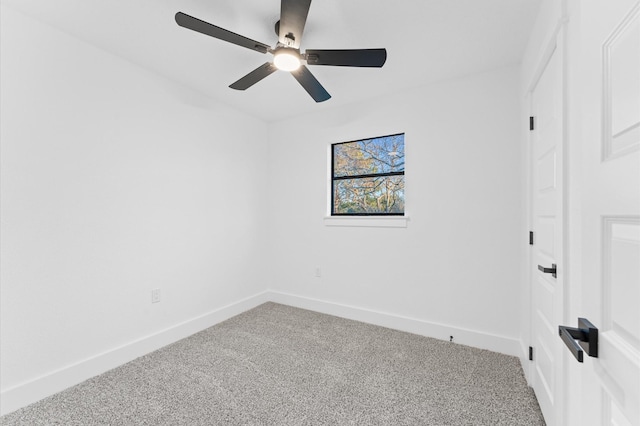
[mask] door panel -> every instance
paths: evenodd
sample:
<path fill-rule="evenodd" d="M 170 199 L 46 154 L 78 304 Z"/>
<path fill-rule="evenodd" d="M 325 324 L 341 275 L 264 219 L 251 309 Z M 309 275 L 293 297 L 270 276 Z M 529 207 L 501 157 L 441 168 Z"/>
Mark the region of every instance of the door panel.
<path fill-rule="evenodd" d="M 562 310 L 562 274 L 558 273 L 556 277 L 540 271 L 538 265 L 549 268 L 554 264 L 559 264 L 562 257 L 562 176 L 560 167 L 562 156 L 562 70 L 560 54 L 557 50 L 552 53 L 541 76 L 531 94 L 532 110 L 535 126 L 531 138 L 532 177 L 531 196 L 533 230 L 535 234 L 533 249 L 533 261 L 531 267 L 532 315 L 532 332 L 534 352 L 534 364 L 532 385 L 548 425 L 554 425 L 561 405 L 559 401 L 562 388 L 558 381 L 558 363 L 561 355 L 556 325 L 561 318 Z"/>
<path fill-rule="evenodd" d="M 628 14 L 611 34 L 604 43 L 603 54 L 603 65 L 604 117 L 603 126 L 605 159 L 636 150 L 640 147 L 640 104 L 637 97 L 640 92 L 640 40 L 640 14 L 635 10 Z"/>
<path fill-rule="evenodd" d="M 556 187 L 556 178 L 555 174 L 556 166 L 556 159 L 555 150 L 552 149 L 548 152 L 542 156 L 538 163 L 538 173 L 540 177 L 538 184 L 538 192 L 553 191 Z"/>
<path fill-rule="evenodd" d="M 539 251 L 538 256 L 544 256 L 547 260 L 542 261 L 550 265 L 555 258 L 555 254 L 554 245 L 556 232 L 555 229 L 555 219 L 553 216 L 547 217 L 538 216 L 537 237 L 536 245 L 538 245 L 537 250 Z"/>
<path fill-rule="evenodd" d="M 595 374 L 599 377 L 605 397 L 604 413 L 616 411 L 628 420 L 640 424 L 640 299 L 640 217 L 603 217 L 602 259 L 603 271 L 601 284 L 602 324 L 599 361 L 594 365 Z"/>
<path fill-rule="evenodd" d="M 580 409 L 584 410 L 583 420 L 588 424 L 619 425 L 640 425 L 640 151 L 640 14 L 640 3 L 636 0 L 615 0 L 606 2 L 590 1 L 580 2 L 581 36 L 580 80 L 581 102 L 581 153 L 583 161 L 581 198 L 582 202 L 581 316 L 588 318 L 599 328 L 599 354 L 597 358 L 587 358 L 580 369 L 583 384 Z"/>
<path fill-rule="evenodd" d="M 636 351 L 640 351 L 640 298 L 640 268 L 638 268 L 638 259 L 640 259 L 640 221 L 636 218 L 628 217 L 613 218 L 607 216 L 604 220 L 604 262 L 603 287 L 605 292 L 604 297 L 604 325 L 612 331 L 622 336 Z"/>

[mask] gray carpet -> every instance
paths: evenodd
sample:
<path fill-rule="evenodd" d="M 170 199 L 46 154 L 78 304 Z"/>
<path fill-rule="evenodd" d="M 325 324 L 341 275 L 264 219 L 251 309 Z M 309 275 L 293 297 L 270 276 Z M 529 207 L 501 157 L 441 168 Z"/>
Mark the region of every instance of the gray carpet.
<path fill-rule="evenodd" d="M 545 425 L 532 390 L 527 385 L 517 358 L 273 303 L 267 303 L 254 309 L 1 418 L 0 423 L 6 425 L 508 425 Z"/>

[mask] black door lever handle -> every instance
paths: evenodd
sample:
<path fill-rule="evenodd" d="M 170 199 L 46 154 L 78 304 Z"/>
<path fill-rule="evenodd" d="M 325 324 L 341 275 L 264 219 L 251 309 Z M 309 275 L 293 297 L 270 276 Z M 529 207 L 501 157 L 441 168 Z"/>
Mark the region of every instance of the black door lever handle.
<path fill-rule="evenodd" d="M 598 330 L 591 322 L 584 318 L 578 318 L 578 328 L 574 328 L 565 326 L 559 326 L 559 336 L 577 360 L 582 363 L 584 350 L 591 357 L 598 357 Z"/>
<path fill-rule="evenodd" d="M 546 268 L 541 265 L 538 265 L 538 268 L 541 272 L 546 273 L 551 273 L 554 278 L 558 277 L 557 276 L 557 271 L 556 264 L 552 264 L 552 267 L 550 268 Z"/>

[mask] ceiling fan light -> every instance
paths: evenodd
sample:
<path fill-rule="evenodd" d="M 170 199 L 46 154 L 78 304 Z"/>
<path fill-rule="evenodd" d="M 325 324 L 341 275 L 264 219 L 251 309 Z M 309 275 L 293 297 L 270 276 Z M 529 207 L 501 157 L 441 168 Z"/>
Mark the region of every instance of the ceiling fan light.
<path fill-rule="evenodd" d="M 274 65 L 279 69 L 285 71 L 294 71 L 298 69 L 301 64 L 299 56 L 293 52 L 289 52 L 285 50 L 282 50 L 274 55 Z"/>

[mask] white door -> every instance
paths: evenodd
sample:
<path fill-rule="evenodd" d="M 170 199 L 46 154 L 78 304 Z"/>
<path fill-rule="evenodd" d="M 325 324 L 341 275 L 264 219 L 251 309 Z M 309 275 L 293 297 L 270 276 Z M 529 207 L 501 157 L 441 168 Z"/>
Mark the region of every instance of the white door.
<path fill-rule="evenodd" d="M 548 60 L 540 77 L 530 95 L 534 125 L 530 141 L 532 183 L 531 187 L 532 225 L 534 240 L 531 267 L 532 333 L 533 363 L 532 385 L 548 425 L 555 425 L 554 419 L 559 418 L 559 413 L 562 388 L 558 375 L 562 347 L 559 343 L 557 325 L 562 320 L 563 294 L 562 251 L 562 207 L 563 187 L 562 183 L 563 131 L 562 74 L 562 60 L 560 50 L 556 47 Z M 558 268 L 556 274 L 551 271 L 554 267 Z"/>
<path fill-rule="evenodd" d="M 577 64 L 579 71 L 579 99 L 575 106 L 580 109 L 579 142 L 582 167 L 578 192 L 581 203 L 580 247 L 575 252 L 581 251 L 579 316 L 587 318 L 599 329 L 598 358 L 585 357 L 584 363 L 570 369 L 579 372 L 582 386 L 574 390 L 580 394 L 579 407 L 571 407 L 572 411 L 581 412 L 580 425 L 640 425 L 640 112 L 640 3 L 636 0 L 618 0 L 596 1 L 580 1 L 579 9 L 581 29 L 579 58 Z M 577 317 L 575 323 L 564 325 L 577 327 Z"/>

